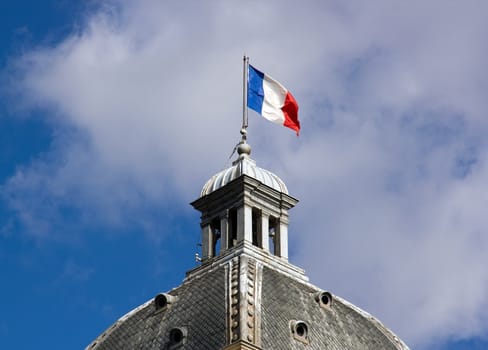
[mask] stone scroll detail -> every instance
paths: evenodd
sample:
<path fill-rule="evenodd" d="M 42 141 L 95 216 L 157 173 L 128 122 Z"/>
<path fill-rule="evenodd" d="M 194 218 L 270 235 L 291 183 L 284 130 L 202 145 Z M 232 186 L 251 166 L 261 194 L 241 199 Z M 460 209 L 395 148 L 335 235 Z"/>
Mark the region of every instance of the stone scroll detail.
<path fill-rule="evenodd" d="M 252 260 L 248 260 L 247 279 L 247 285 L 246 298 L 245 302 L 247 310 L 246 311 L 247 318 L 246 322 L 247 330 L 247 341 L 254 343 L 256 338 L 255 329 L 256 331 L 256 316 L 255 312 L 256 306 L 256 263 Z"/>
<path fill-rule="evenodd" d="M 243 325 L 242 328 L 242 339 L 257 346 L 261 346 L 261 309 L 260 305 L 261 293 L 260 282 L 261 284 L 262 267 L 253 259 L 245 257 L 242 257 L 241 268 L 241 294 L 242 298 L 241 307 L 242 312 L 241 321 Z"/>
<path fill-rule="evenodd" d="M 230 280 L 230 291 L 229 296 L 230 312 L 229 323 L 230 335 L 230 339 L 229 343 L 232 343 L 240 339 L 240 331 L 239 308 L 240 310 L 239 303 L 240 298 L 239 293 L 239 258 L 235 258 L 231 261 Z"/>
<path fill-rule="evenodd" d="M 260 284 L 262 273 L 262 266 L 253 259 L 241 256 L 240 258 L 235 258 L 231 262 L 229 281 L 230 285 L 229 292 L 229 315 L 228 319 L 230 344 L 240 341 L 243 341 L 259 347 L 261 344 L 261 289 Z"/>

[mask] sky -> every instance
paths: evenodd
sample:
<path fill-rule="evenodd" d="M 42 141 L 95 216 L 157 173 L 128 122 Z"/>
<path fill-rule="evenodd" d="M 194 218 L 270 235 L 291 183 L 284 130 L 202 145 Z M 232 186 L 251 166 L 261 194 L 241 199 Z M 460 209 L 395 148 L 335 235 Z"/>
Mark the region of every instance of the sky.
<path fill-rule="evenodd" d="M 230 164 L 229 156 L 239 139 L 242 110 L 242 57 L 245 52 L 253 65 L 288 86 L 299 104 L 302 129 L 299 138 L 291 130 L 269 123 L 250 110 L 248 138 L 256 164 L 279 175 L 300 203 L 290 211 L 290 262 L 304 268 L 312 283 L 344 298 L 377 317 L 413 349 L 488 349 L 488 222 L 485 215 L 488 204 L 488 79 L 487 2 L 438 0 L 305 1 L 177 1 L 125 0 L 115 1 L 19 0 L 0 3 L 0 330 L 1 347 L 16 349 L 82 349 L 125 313 L 182 282 L 186 271 L 197 265 L 193 257 L 199 249 L 199 214 L 188 204 L 197 198 L 207 179 Z"/>

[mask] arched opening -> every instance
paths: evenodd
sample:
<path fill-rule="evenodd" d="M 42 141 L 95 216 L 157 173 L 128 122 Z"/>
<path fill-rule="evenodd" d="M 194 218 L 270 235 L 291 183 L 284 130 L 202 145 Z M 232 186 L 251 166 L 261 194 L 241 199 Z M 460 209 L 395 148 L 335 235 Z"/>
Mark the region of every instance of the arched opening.
<path fill-rule="evenodd" d="M 252 244 L 259 247 L 262 247 L 261 236 L 262 229 L 261 226 L 261 210 L 257 209 L 258 208 L 253 208 L 252 211 Z"/>
<path fill-rule="evenodd" d="M 221 219 L 217 218 L 213 220 L 212 221 L 210 225 L 212 234 L 212 243 L 211 256 L 216 256 L 219 254 L 220 250 L 221 237 L 220 220 Z"/>
<path fill-rule="evenodd" d="M 229 210 L 228 215 L 228 224 L 229 228 L 228 230 L 229 234 L 228 243 L 228 247 L 230 248 L 236 245 L 237 239 L 237 209 L 233 208 Z"/>
<path fill-rule="evenodd" d="M 270 216 L 269 219 L 269 252 L 274 255 L 276 255 L 276 249 L 275 245 L 276 241 L 276 235 L 278 234 L 277 230 L 278 220 L 274 217 Z"/>

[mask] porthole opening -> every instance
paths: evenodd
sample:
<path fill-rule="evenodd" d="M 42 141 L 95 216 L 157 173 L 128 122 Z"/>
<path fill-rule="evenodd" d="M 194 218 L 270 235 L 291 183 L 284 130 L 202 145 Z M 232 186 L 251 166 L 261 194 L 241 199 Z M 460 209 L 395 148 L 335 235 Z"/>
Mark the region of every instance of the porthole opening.
<path fill-rule="evenodd" d="M 290 323 L 291 332 L 294 339 L 309 345 L 308 332 L 309 332 L 307 324 L 303 321 L 293 320 Z"/>
<path fill-rule="evenodd" d="M 165 293 L 161 293 L 157 295 L 156 295 L 154 299 L 154 303 L 156 310 L 159 310 L 168 307 L 168 305 L 174 302 L 176 298 L 176 297 Z"/>
<path fill-rule="evenodd" d="M 296 334 L 300 337 L 304 337 L 305 339 L 308 333 L 308 329 L 305 323 L 301 322 L 299 322 L 296 326 Z"/>
<path fill-rule="evenodd" d="M 177 328 L 175 328 L 170 331 L 169 339 L 170 337 L 170 343 L 173 344 L 177 344 L 183 341 L 184 335 L 181 329 Z"/>
<path fill-rule="evenodd" d="M 319 303 L 319 305 L 325 308 L 330 308 L 332 304 L 333 300 L 332 294 L 328 292 L 324 291 L 316 294 L 315 300 Z"/>
<path fill-rule="evenodd" d="M 156 308 L 159 309 L 166 307 L 168 303 L 168 301 L 165 295 L 163 294 L 158 294 L 155 298 L 154 300 Z"/>
<path fill-rule="evenodd" d="M 170 330 L 169 335 L 169 344 L 168 349 L 172 350 L 175 349 L 180 349 L 186 342 L 187 335 L 187 331 L 186 327 L 177 327 L 179 328 L 174 328 Z"/>

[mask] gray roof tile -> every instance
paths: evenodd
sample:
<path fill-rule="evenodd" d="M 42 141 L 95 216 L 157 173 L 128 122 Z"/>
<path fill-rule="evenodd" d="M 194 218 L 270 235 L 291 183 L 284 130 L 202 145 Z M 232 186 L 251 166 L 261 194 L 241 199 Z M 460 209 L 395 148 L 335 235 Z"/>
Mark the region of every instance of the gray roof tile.
<path fill-rule="evenodd" d="M 240 283 L 249 283 L 249 278 L 254 283 L 259 284 L 259 288 L 252 289 L 261 293 L 254 299 L 260 301 L 255 316 L 260 318 L 256 324 L 261 325 L 260 338 L 257 343 L 263 349 L 297 350 L 306 349 L 336 350 L 353 349 L 363 350 L 370 349 L 408 349 L 395 335 L 374 318 L 358 308 L 338 297 L 334 297 L 331 307 L 323 307 L 316 301 L 315 296 L 320 289 L 295 277 L 273 268 L 273 264 L 260 262 L 258 270 L 263 272 L 256 273 L 256 261 L 252 258 L 246 257 L 248 263 L 235 265 L 236 259 L 224 261 L 214 267 L 202 269 L 200 273 L 194 273 L 185 280 L 183 284 L 170 292 L 176 299 L 164 309 L 157 310 L 153 301 L 149 301 L 123 317 L 86 348 L 91 350 L 156 349 L 173 349 L 170 345 L 169 336 L 171 328 L 180 327 L 186 329 L 187 336 L 182 344 L 175 349 L 222 349 L 228 342 L 228 326 L 232 310 L 229 299 L 231 288 L 236 288 L 235 282 L 230 284 L 233 263 L 236 277 L 235 267 L 241 266 L 239 271 Z M 289 325 L 292 320 L 304 321 L 308 327 L 308 344 L 294 338 Z M 252 269 L 250 273 L 242 269 Z"/>

